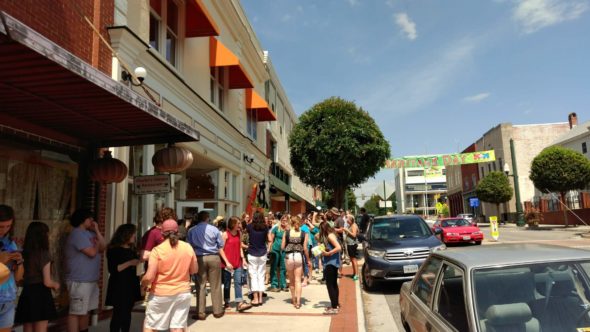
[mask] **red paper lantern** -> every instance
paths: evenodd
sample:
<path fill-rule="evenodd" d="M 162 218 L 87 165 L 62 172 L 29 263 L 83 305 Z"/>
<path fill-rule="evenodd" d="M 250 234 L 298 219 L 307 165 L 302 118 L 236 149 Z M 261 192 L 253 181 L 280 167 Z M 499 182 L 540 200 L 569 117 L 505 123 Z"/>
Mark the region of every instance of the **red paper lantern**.
<path fill-rule="evenodd" d="M 167 147 L 156 152 L 152 158 L 152 163 L 154 166 L 156 171 L 161 173 L 163 172 L 174 173 L 178 173 L 183 171 L 190 167 L 193 163 L 193 156 L 191 152 L 187 149 L 182 147 L 178 147 L 173 144 L 169 144 Z"/>
<path fill-rule="evenodd" d="M 89 169 L 90 177 L 93 181 L 104 183 L 118 183 L 123 181 L 127 177 L 128 173 L 128 169 L 126 165 L 121 161 L 117 159 L 112 157 L 111 151 L 107 150 L 103 152 L 103 157 L 94 161 L 94 162 L 89 165 Z"/>

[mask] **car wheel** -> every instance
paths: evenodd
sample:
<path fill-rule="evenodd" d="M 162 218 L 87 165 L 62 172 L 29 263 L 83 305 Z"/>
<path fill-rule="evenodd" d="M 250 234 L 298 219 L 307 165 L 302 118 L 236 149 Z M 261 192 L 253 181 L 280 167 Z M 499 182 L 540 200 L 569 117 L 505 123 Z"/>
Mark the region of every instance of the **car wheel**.
<path fill-rule="evenodd" d="M 477 245 L 481 245 L 482 243 L 482 241 L 476 241 L 475 244 Z"/>
<path fill-rule="evenodd" d="M 371 291 L 375 290 L 375 285 L 376 283 L 372 276 L 370 276 L 370 275 L 367 264 L 363 264 L 362 271 L 362 280 L 363 288 L 367 291 Z"/>

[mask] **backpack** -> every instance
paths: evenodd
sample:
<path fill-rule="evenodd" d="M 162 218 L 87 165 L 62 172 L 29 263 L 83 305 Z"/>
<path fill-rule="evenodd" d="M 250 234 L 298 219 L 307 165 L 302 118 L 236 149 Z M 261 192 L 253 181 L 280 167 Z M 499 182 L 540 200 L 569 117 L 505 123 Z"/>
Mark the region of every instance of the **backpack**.
<path fill-rule="evenodd" d="M 304 246 L 304 242 L 306 233 L 300 229 L 301 236 L 300 234 L 301 240 L 301 244 L 302 248 Z M 286 245 L 290 244 L 289 243 L 290 235 L 290 229 L 286 231 L 285 230 L 285 235 Z"/>

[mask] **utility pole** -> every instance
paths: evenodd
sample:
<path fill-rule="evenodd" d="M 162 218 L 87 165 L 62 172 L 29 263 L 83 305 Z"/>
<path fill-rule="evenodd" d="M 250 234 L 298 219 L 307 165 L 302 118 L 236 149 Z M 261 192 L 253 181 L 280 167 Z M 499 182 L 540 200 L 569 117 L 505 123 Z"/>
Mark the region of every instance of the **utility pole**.
<path fill-rule="evenodd" d="M 516 202 L 517 224 L 519 226 L 524 226 L 525 224 L 523 217 L 523 209 L 520 197 L 520 193 L 518 175 L 517 165 L 515 152 L 514 143 L 513 139 L 511 137 L 510 142 L 510 148 L 511 152 L 512 166 L 514 185 L 515 196 Z"/>
<path fill-rule="evenodd" d="M 387 201 L 386 192 L 386 188 L 385 184 L 386 186 L 385 180 L 383 180 L 383 190 L 384 196 L 383 201 L 384 199 L 384 207 L 385 211 L 384 213 L 386 216 L 387 212 Z"/>

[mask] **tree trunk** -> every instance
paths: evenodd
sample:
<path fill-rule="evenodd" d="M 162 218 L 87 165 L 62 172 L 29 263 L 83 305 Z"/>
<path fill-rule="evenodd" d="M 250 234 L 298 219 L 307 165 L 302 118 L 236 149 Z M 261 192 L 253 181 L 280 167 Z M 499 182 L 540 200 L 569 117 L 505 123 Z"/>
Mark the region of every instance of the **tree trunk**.
<path fill-rule="evenodd" d="M 496 203 L 497 212 L 498 224 L 502 223 L 501 222 L 500 206 L 500 204 L 498 203 Z"/>
<path fill-rule="evenodd" d="M 563 205 L 563 209 L 565 226 L 567 229 L 568 225 L 567 206 L 566 197 L 565 199 L 566 192 L 560 192 L 561 200 Z"/>
<path fill-rule="evenodd" d="M 343 206 L 344 200 L 345 188 L 340 188 L 342 187 L 338 188 L 335 188 L 334 191 L 333 195 L 335 207 L 340 208 L 344 207 Z"/>

